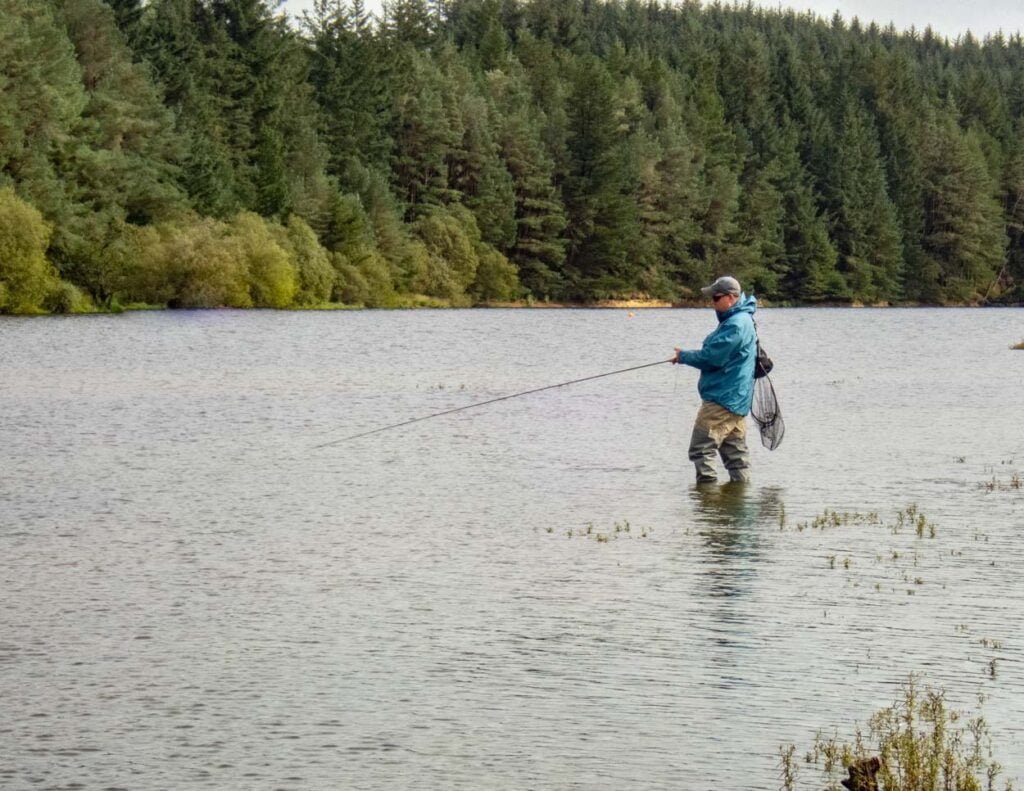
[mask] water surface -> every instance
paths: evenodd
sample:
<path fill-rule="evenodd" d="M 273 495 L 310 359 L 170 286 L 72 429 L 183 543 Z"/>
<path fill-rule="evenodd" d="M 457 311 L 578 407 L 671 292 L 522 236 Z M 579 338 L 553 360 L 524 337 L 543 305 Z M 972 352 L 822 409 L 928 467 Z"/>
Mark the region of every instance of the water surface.
<path fill-rule="evenodd" d="M 1022 336 L 1019 310 L 804 310 L 762 310 L 758 319 L 789 430 L 779 451 L 753 447 L 754 481 L 745 488 L 695 489 L 685 451 L 697 402 L 695 370 L 666 365 L 558 389 L 324 448 L 314 446 L 388 423 L 667 357 L 673 346 L 696 347 L 714 322 L 711 310 L 524 310 L 313 313 L 210 311 L 0 320 L 0 579 L 4 596 L 0 614 L 0 783 L 4 788 L 673 789 L 776 789 L 780 744 L 806 751 L 818 730 L 843 736 L 896 697 L 911 671 L 948 690 L 951 705 L 976 711 L 980 693 L 997 757 L 1012 778 L 1024 778 L 1021 545 L 1024 439 L 1019 407 L 1024 353 L 1007 348 Z M 896 517 L 914 504 L 929 524 L 922 537 Z M 839 526 L 811 526 L 827 508 L 852 515 Z"/>

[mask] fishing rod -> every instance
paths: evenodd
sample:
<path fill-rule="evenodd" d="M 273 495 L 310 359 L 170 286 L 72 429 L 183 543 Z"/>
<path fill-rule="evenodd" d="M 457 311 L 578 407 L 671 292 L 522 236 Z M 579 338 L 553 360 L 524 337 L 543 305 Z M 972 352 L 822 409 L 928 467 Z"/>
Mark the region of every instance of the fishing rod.
<path fill-rule="evenodd" d="M 667 363 L 674 362 L 675 358 L 668 359 L 586 377 L 503 396 L 484 401 L 415 418 L 398 423 L 389 425 L 313 446 L 313 449 L 319 449 L 392 429 L 406 426 L 418 422 L 454 413 L 556 388 L 637 370 Z"/>

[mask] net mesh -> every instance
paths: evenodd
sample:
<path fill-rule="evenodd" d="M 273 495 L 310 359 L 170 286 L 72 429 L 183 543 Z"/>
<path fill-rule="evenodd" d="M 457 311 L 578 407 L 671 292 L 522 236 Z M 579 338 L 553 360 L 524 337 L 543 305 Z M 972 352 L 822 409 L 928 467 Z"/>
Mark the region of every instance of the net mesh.
<path fill-rule="evenodd" d="M 762 443 L 768 450 L 775 450 L 781 443 L 785 433 L 785 425 L 774 388 L 768 375 L 755 380 L 754 387 L 754 397 L 751 410 L 751 415 L 758 426 Z"/>

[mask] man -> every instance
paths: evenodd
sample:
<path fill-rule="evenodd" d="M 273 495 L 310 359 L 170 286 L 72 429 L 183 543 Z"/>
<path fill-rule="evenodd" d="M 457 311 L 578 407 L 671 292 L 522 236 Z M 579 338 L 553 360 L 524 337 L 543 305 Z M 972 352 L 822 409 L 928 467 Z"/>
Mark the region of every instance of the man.
<path fill-rule="evenodd" d="M 750 411 L 754 388 L 754 368 L 756 356 L 756 333 L 753 322 L 757 299 L 742 293 L 739 282 L 734 277 L 724 276 L 700 291 L 712 299 L 719 326 L 706 337 L 700 350 L 676 350 L 673 362 L 689 365 L 700 370 L 698 390 L 703 402 L 696 417 L 689 450 L 689 458 L 695 464 L 698 483 L 713 483 L 716 479 L 714 464 L 716 450 L 720 455 L 732 481 L 744 482 L 749 480 L 749 455 L 746 443 L 746 416 Z"/>

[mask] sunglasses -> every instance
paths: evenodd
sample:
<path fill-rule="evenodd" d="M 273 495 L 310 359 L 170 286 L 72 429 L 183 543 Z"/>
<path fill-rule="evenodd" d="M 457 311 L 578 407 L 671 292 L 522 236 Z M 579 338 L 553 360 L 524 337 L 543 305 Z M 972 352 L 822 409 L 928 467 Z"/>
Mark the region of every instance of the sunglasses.
<path fill-rule="evenodd" d="M 713 297 L 713 303 L 716 303 L 721 299 L 730 295 L 726 294 L 719 294 L 714 296 Z"/>

